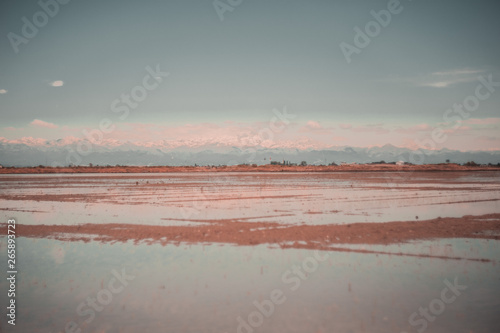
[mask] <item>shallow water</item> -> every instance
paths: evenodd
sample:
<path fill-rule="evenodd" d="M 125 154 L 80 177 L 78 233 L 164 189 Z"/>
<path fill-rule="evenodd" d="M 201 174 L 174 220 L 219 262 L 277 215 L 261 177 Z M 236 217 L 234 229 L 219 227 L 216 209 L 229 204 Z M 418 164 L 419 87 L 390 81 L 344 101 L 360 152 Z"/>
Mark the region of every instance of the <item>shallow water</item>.
<path fill-rule="evenodd" d="M 108 243 L 28 238 L 17 235 L 17 289 L 18 315 L 15 330 L 8 326 L 8 332 L 62 332 L 80 329 L 84 332 L 312 332 L 498 332 L 500 325 L 500 241 L 475 239 L 441 239 L 389 245 L 336 245 L 329 251 L 279 248 L 276 244 L 252 246 L 237 246 L 225 244 L 184 244 Z M 398 174 L 380 173 L 283 174 L 249 173 L 150 174 L 44 175 L 0 176 L 0 204 L 2 221 L 14 216 L 19 224 L 129 223 L 155 225 L 182 225 L 222 219 L 250 222 L 260 221 L 293 224 L 314 224 L 410 220 L 452 216 L 475 215 L 500 212 L 500 173 L 447 173 Z M 6 238 L 0 236 L 0 267 L 7 267 Z M 0 279 L 0 291 L 3 303 L 8 287 L 6 280 Z M 129 277 L 125 285 L 118 283 L 114 275 L 123 272 Z M 453 295 L 447 287 L 455 282 L 463 288 Z M 6 318 L 2 315 L 0 330 L 5 332 Z M 419 312 L 427 310 L 428 320 Z"/>
<path fill-rule="evenodd" d="M 416 332 L 421 325 L 410 326 L 409 319 L 412 314 L 441 296 L 447 280 L 466 287 L 428 325 L 426 332 L 497 332 L 500 322 L 498 318 L 500 307 L 500 266 L 496 263 L 386 255 L 270 248 L 266 246 L 238 247 L 227 245 L 155 245 L 123 243 L 105 244 L 22 238 L 18 240 L 18 299 L 19 304 L 17 332 L 62 332 L 69 321 L 73 322 L 85 332 L 246 332 L 237 317 L 256 325 L 248 327 L 257 332 Z M 451 244 L 453 254 L 471 258 L 476 256 L 499 259 L 500 245 L 498 241 L 472 240 L 442 240 L 438 242 L 426 242 L 378 248 L 388 252 L 423 253 L 428 246 L 439 248 Z M 101 290 L 107 290 L 114 271 L 122 272 L 131 277 L 121 291 L 113 294 L 97 312 L 84 303 L 80 309 L 85 315 L 76 314 L 79 305 L 89 297 L 97 298 Z M 272 312 L 268 304 L 273 290 L 282 291 L 281 304 L 275 304 Z M 263 309 L 270 317 L 258 313 L 254 302 L 268 306 Z M 5 252 L 5 237 L 0 240 L 0 251 Z M 2 280 L 0 286 L 3 295 L 6 291 L 7 283 Z M 300 267 L 300 274 L 293 271 L 294 267 Z M 1 267 L 7 266 L 2 256 Z M 444 295 L 450 299 L 454 294 L 449 293 Z M 105 292 L 100 297 L 106 301 Z"/>
<path fill-rule="evenodd" d="M 500 172 L 488 172 L 467 173 L 461 172 L 420 172 L 403 173 L 374 172 L 370 173 L 184 173 L 144 174 L 28 175 L 8 175 L 0 177 L 0 208 L 6 215 L 13 214 L 24 224 L 124 223 L 156 225 L 188 225 L 194 222 L 211 221 L 222 219 L 250 222 L 271 222 L 289 224 L 339 224 L 361 222 L 374 222 L 403 221 L 441 217 L 460 217 L 466 215 L 477 215 L 500 212 Z"/>

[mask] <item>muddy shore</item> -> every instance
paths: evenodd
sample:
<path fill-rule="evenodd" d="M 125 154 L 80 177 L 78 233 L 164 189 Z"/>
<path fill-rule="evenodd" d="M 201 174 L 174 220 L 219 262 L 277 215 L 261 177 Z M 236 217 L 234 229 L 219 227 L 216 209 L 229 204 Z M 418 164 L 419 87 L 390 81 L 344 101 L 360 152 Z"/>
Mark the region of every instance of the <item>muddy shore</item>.
<path fill-rule="evenodd" d="M 270 244 L 285 248 L 330 249 L 337 244 L 396 244 L 416 240 L 447 238 L 475 238 L 500 240 L 500 214 L 489 214 L 480 216 L 466 216 L 459 218 L 440 218 L 422 221 L 417 221 L 377 223 L 357 223 L 345 225 L 286 225 L 270 223 L 249 223 L 227 220 L 222 220 L 215 222 L 200 223 L 196 226 L 159 226 L 120 224 L 45 225 L 17 225 L 17 237 L 51 238 L 66 241 L 88 241 L 92 240 L 107 243 L 132 241 L 136 242 L 157 243 L 165 244 L 170 243 L 223 243 L 239 245 L 247 245 Z M 2 229 L 6 229 L 6 224 L 1 224 Z"/>

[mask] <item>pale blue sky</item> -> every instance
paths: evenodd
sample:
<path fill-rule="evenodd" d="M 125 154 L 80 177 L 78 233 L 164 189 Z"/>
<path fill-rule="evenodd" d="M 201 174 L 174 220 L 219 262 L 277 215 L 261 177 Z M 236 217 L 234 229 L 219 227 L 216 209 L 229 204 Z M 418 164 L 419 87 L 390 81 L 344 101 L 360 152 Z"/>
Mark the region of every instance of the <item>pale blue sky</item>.
<path fill-rule="evenodd" d="M 146 73 L 145 66 L 159 66 L 171 75 L 131 113 L 126 122 L 163 124 L 180 126 L 190 123 L 231 121 L 238 122 L 268 121 L 272 109 L 286 107 L 297 116 L 296 122 L 316 121 L 325 126 L 343 123 L 363 125 L 380 124 L 405 126 L 440 123 L 444 111 L 474 92 L 477 76 L 490 74 L 500 82 L 500 1 L 463 1 L 401 0 L 402 9 L 368 46 L 352 56 L 352 62 L 348 64 L 339 46 L 341 42 L 353 44 L 355 26 L 362 27 L 373 18 L 369 11 L 386 9 L 388 1 L 347 1 L 245 0 L 231 12 L 226 12 L 221 22 L 211 0 L 115 1 L 70 1 L 26 44 L 19 45 L 19 53 L 15 53 L 7 36 L 10 31 L 21 36 L 22 16 L 31 19 L 40 8 L 36 1 L 20 0 L 0 3 L 0 91 L 1 137 L 16 138 L 30 130 L 35 138 L 43 135 L 27 125 L 36 118 L 60 126 L 93 126 L 105 117 L 115 116 L 110 110 L 111 102 L 141 82 Z M 500 90 L 482 103 L 473 118 L 500 118 Z M 6 127 L 27 129 L 17 133 L 6 131 Z M 58 79 L 65 83 L 60 88 L 49 84 Z M 54 128 L 52 138 L 60 135 Z"/>

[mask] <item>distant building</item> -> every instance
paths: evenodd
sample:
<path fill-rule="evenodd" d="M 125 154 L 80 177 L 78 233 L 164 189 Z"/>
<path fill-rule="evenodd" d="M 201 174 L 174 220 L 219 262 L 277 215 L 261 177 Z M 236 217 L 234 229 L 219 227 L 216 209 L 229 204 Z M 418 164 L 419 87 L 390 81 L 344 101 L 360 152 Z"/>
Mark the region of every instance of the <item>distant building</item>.
<path fill-rule="evenodd" d="M 403 161 L 400 161 L 396 162 L 396 165 L 401 166 L 401 165 L 405 165 L 405 162 Z"/>
<path fill-rule="evenodd" d="M 273 165 L 290 166 L 294 166 L 298 165 L 296 163 L 292 163 L 289 161 L 283 160 L 282 162 L 274 161 L 270 161 L 270 164 Z"/>

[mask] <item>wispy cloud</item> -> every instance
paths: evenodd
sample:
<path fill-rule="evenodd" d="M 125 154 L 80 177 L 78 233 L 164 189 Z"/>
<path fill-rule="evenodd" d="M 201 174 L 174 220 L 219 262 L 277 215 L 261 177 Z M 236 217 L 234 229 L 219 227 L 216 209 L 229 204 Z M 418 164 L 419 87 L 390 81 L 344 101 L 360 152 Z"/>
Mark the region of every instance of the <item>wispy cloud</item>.
<path fill-rule="evenodd" d="M 305 125 L 299 128 L 299 132 L 304 133 L 308 133 L 311 135 L 331 135 L 333 130 L 334 130 L 334 127 L 329 126 L 325 127 L 318 122 L 313 120 L 309 120 Z"/>
<path fill-rule="evenodd" d="M 445 71 L 435 72 L 431 74 L 433 75 L 444 76 L 448 76 L 452 75 L 456 76 L 457 75 L 466 75 L 483 73 L 484 71 L 485 70 L 471 69 L 456 69 L 454 70 Z"/>
<path fill-rule="evenodd" d="M 311 121 L 308 121 L 306 125 L 311 128 L 313 128 L 318 129 L 323 127 L 316 121 L 309 120 Z"/>
<path fill-rule="evenodd" d="M 461 126 L 455 129 L 445 129 L 444 128 L 443 133 L 448 134 L 461 135 L 468 134 L 466 135 L 471 135 L 471 127 L 467 126 Z"/>
<path fill-rule="evenodd" d="M 394 77 L 384 80 L 388 82 L 405 83 L 420 87 L 441 88 L 446 88 L 458 84 L 476 81 L 479 75 L 486 71 L 479 69 L 472 69 L 467 68 L 463 69 L 457 69 L 441 71 L 420 75 L 416 77 L 405 77 L 407 78 Z"/>
<path fill-rule="evenodd" d="M 451 70 L 434 72 L 421 83 L 420 86 L 438 88 L 445 88 L 456 84 L 474 81 L 477 80 L 478 75 L 484 72 L 484 70 L 476 69 L 465 68 L 463 69 L 455 69 Z"/>
<path fill-rule="evenodd" d="M 475 76 L 473 77 L 455 78 L 451 78 L 447 80 L 439 81 L 432 81 L 421 83 L 420 86 L 426 87 L 441 88 L 445 88 L 456 84 L 469 82 L 476 81 L 477 77 Z"/>
<path fill-rule="evenodd" d="M 425 123 L 421 123 L 421 124 L 414 125 L 409 127 L 397 127 L 395 130 L 396 133 L 407 134 L 413 134 L 419 132 L 423 132 L 432 130 L 434 127 L 430 125 Z"/>
<path fill-rule="evenodd" d="M 447 138 L 442 145 L 437 145 L 436 150 L 441 148 L 474 150 L 483 149 L 499 149 L 497 137 L 500 141 L 498 130 L 500 123 L 500 118 L 472 118 L 465 120 L 459 128 L 450 128 L 444 123 L 391 124 L 377 123 L 364 124 L 360 123 L 344 124 L 330 127 L 315 120 L 310 120 L 303 123 L 291 123 L 280 131 L 274 131 L 268 122 L 233 122 L 214 123 L 210 122 L 181 124 L 155 123 L 116 123 L 113 132 L 104 134 L 96 146 L 117 147 L 125 143 L 130 143 L 138 146 L 162 149 L 175 149 L 181 147 L 199 148 L 216 150 L 227 146 L 244 148 L 251 147 L 312 149 L 321 149 L 339 145 L 346 145 L 360 147 L 380 146 L 388 143 L 398 146 L 410 147 L 412 142 L 418 139 L 423 142 L 432 139 L 432 130 L 440 126 Z M 9 127 L 0 128 L 0 135 L 15 143 L 31 145 L 48 144 L 57 146 L 76 143 L 89 138 L 84 135 L 97 129 L 95 127 L 58 125 L 34 118 L 29 124 L 19 128 Z M 490 137 L 480 141 L 474 138 L 479 135 Z"/>
<path fill-rule="evenodd" d="M 489 136 L 480 136 L 476 138 L 481 141 L 496 142 L 500 142 L 500 138 L 499 137 Z"/>
<path fill-rule="evenodd" d="M 453 81 L 441 81 L 437 82 L 432 82 L 421 84 L 421 86 L 426 87 L 443 88 L 445 88 L 455 83 L 451 82 Z"/>
<path fill-rule="evenodd" d="M 500 124 L 500 118 L 472 118 L 462 121 L 466 124 L 473 125 L 491 125 Z"/>
<path fill-rule="evenodd" d="M 369 125 L 353 127 L 354 128 L 350 129 L 351 131 L 361 133 L 368 133 L 385 134 L 390 133 L 390 130 L 385 128 L 380 124 L 367 124 Z"/>
<path fill-rule="evenodd" d="M 0 89 L 0 94 L 6 94 L 8 91 L 5 89 Z"/>
<path fill-rule="evenodd" d="M 43 121 L 38 119 L 35 119 L 29 124 L 38 127 L 51 128 L 53 129 L 58 128 L 58 125 L 51 123 Z"/>
<path fill-rule="evenodd" d="M 53 87 L 60 87 L 64 85 L 64 82 L 61 80 L 57 80 L 52 82 L 49 84 Z"/>
<path fill-rule="evenodd" d="M 341 123 L 343 124 L 339 124 L 339 128 L 342 130 L 349 132 L 365 133 L 386 134 L 390 132 L 391 131 L 384 126 L 386 125 L 382 123 L 370 124 L 366 124 L 354 126 L 353 124 L 349 124 Z"/>

